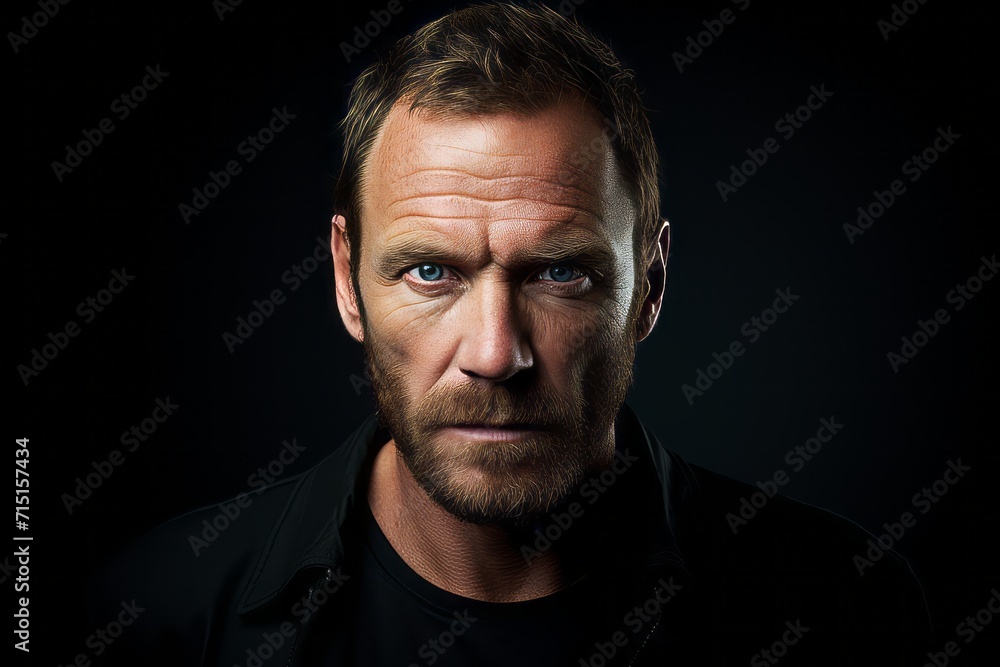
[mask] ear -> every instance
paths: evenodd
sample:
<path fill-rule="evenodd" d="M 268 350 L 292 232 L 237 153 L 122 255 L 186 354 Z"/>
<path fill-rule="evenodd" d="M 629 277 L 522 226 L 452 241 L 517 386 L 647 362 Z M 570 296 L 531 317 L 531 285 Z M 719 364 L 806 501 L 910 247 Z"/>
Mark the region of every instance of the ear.
<path fill-rule="evenodd" d="M 666 267 L 670 244 L 670 226 L 667 220 L 663 219 L 653 260 L 647 270 L 646 275 L 646 294 L 636 321 L 636 342 L 642 341 L 649 335 L 655 324 L 660 313 L 665 288 L 666 276 Z"/>
<path fill-rule="evenodd" d="M 363 338 L 363 330 L 357 299 L 351 277 L 351 269 L 350 246 L 346 231 L 346 220 L 343 216 L 337 215 L 332 218 L 331 241 L 331 253 L 334 265 L 335 285 L 338 308 L 342 319 L 349 334 L 360 342 Z"/>

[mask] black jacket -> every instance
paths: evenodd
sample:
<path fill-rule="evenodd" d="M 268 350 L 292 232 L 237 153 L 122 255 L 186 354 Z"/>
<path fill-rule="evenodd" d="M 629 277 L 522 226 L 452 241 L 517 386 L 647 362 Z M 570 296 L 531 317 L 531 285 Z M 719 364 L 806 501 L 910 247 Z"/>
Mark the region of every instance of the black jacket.
<path fill-rule="evenodd" d="M 921 664 L 931 635 L 921 588 L 903 559 L 879 546 L 870 535 L 846 519 L 689 465 L 662 446 L 625 405 L 616 422 L 618 449 L 636 461 L 625 473 L 605 476 L 621 495 L 603 553 L 611 554 L 605 566 L 633 584 L 635 606 L 654 613 L 622 619 L 626 645 L 616 648 L 607 636 L 595 636 L 590 664 L 659 665 L 775 664 L 836 665 Z M 354 542 L 343 529 L 364 499 L 374 453 L 389 438 L 373 414 L 333 453 L 313 469 L 258 492 L 186 514 L 155 529 L 107 567 L 91 588 L 93 617 L 100 628 L 130 608 L 129 624 L 99 658 L 101 664 L 243 666 L 306 664 L 322 640 L 322 633 L 311 633 L 318 620 L 351 598 L 338 594 L 352 579 L 344 565 Z M 861 575 L 856 555 L 870 560 Z"/>

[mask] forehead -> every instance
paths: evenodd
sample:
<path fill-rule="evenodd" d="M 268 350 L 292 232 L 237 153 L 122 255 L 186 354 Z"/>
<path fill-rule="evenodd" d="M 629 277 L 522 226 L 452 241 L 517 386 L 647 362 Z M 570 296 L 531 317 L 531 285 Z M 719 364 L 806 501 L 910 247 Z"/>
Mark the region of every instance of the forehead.
<path fill-rule="evenodd" d="M 361 196 L 365 235 L 444 225 L 453 233 L 487 225 L 537 231 L 553 225 L 573 225 L 601 231 L 611 242 L 630 238 L 634 213 L 619 172 L 610 142 L 597 113 L 589 106 L 575 101 L 561 103 L 530 114 L 505 113 L 481 116 L 432 114 L 422 109 L 411 112 L 406 104 L 396 103 L 376 138 L 365 169 Z"/>

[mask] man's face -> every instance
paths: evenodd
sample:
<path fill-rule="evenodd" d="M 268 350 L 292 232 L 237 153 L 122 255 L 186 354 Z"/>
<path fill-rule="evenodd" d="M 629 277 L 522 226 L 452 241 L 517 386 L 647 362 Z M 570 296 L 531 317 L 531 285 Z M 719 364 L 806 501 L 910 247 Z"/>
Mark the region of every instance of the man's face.
<path fill-rule="evenodd" d="M 395 106 L 373 146 L 363 190 L 358 297 L 364 301 L 363 340 L 381 413 L 408 470 L 427 493 L 456 517 L 476 523 L 526 524 L 564 499 L 582 480 L 586 472 L 609 465 L 614 453 L 613 422 L 633 377 L 635 310 L 632 234 L 636 213 L 616 167 L 610 143 L 593 115 L 580 105 L 567 103 L 526 117 L 513 115 L 439 118 Z"/>

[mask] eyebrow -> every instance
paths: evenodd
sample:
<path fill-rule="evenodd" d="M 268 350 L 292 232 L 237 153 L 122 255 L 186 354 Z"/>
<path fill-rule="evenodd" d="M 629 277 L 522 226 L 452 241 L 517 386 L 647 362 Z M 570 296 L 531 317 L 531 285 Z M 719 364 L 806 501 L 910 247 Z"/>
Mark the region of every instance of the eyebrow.
<path fill-rule="evenodd" d="M 588 269 L 599 277 L 603 277 L 606 272 L 613 272 L 616 266 L 616 255 L 606 240 L 586 232 L 571 233 L 565 234 L 549 235 L 530 247 L 511 254 L 510 263 L 514 265 L 539 265 L 570 261 Z M 442 263 L 446 264 L 461 260 L 464 254 L 467 260 L 471 254 L 457 250 L 454 243 L 447 244 L 437 241 L 409 236 L 402 240 L 390 243 L 376 260 L 376 270 L 383 276 L 394 276 L 403 268 L 423 262 Z"/>
<path fill-rule="evenodd" d="M 445 263 L 455 260 L 456 254 L 453 250 L 443 247 L 437 242 L 430 242 L 409 236 L 404 240 L 389 244 L 377 259 L 375 268 L 380 275 L 393 276 L 403 268 L 421 262 Z"/>

